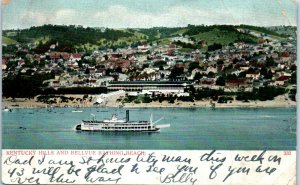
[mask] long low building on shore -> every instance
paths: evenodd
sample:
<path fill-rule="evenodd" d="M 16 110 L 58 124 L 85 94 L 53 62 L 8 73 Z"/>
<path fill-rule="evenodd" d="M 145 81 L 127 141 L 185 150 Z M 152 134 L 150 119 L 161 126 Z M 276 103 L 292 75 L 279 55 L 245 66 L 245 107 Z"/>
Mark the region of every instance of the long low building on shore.
<path fill-rule="evenodd" d="M 176 90 L 180 92 L 184 92 L 184 88 L 185 89 L 191 85 L 192 84 L 188 81 L 122 81 L 118 82 L 110 82 L 107 86 L 107 90 L 110 91 L 116 91 L 120 90 L 129 91 L 136 91 L 141 92 L 144 90 L 157 90 L 155 89 L 164 90 Z"/>

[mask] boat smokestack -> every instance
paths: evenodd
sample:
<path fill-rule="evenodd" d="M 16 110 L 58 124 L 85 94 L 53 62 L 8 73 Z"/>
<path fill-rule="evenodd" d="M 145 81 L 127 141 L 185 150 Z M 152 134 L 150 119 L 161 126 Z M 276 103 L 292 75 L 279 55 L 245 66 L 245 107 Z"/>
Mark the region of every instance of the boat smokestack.
<path fill-rule="evenodd" d="M 129 122 L 129 110 L 126 110 L 126 122 Z"/>

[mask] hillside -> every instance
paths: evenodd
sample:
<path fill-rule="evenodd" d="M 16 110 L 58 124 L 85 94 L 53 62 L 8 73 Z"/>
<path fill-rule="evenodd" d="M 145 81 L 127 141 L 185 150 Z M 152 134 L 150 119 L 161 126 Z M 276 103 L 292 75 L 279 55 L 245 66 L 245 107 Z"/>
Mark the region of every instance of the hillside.
<path fill-rule="evenodd" d="M 283 40 L 287 39 L 291 35 L 288 33 L 294 33 L 295 27 L 273 28 L 268 28 L 245 25 L 234 26 L 228 25 L 215 25 L 209 26 L 199 25 L 201 26 L 189 25 L 186 27 L 180 27 L 172 28 L 160 27 L 141 29 L 123 29 L 93 28 L 70 25 L 72 26 L 56 25 L 43 25 L 45 26 L 33 27 L 26 29 L 17 31 L 15 30 L 3 30 L 3 41 L 5 44 L 26 43 L 34 43 L 38 44 L 38 51 L 43 52 L 45 48 L 46 48 L 52 44 L 59 43 L 58 50 L 92 50 L 110 48 L 115 49 L 130 46 L 136 46 L 139 44 L 146 43 L 169 44 L 171 43 L 171 38 L 177 36 L 188 36 L 196 45 L 184 45 L 185 48 L 196 49 L 200 41 L 210 45 L 215 43 L 225 45 L 236 42 L 241 41 L 248 43 L 257 43 L 261 39 L 260 34 L 268 34 L 269 37 L 274 39 Z M 282 30 L 284 30 L 289 34 L 284 34 Z"/>
<path fill-rule="evenodd" d="M 14 40 L 8 37 L 3 36 L 2 39 L 2 43 L 8 45 L 15 44 L 18 43 Z"/>
<path fill-rule="evenodd" d="M 239 32 L 235 26 L 225 25 L 202 26 L 196 26 L 190 25 L 188 31 L 187 31 L 182 34 L 190 36 L 198 40 L 202 40 L 206 42 L 209 45 L 216 43 L 224 45 L 228 45 L 230 43 L 241 41 L 249 43 L 256 43 L 258 42 L 258 38 L 253 36 L 249 34 Z"/>
<path fill-rule="evenodd" d="M 136 44 L 147 42 L 147 36 L 141 33 L 131 30 L 121 30 L 125 33 L 129 33 L 131 35 L 129 36 L 121 36 L 114 40 L 107 38 L 98 38 L 99 40 L 95 43 L 91 43 L 91 42 L 80 44 L 76 44 L 76 48 L 80 50 L 80 49 L 89 50 L 93 50 L 109 48 L 113 48 L 113 49 L 126 47 L 127 46 L 138 45 Z"/>
<path fill-rule="evenodd" d="M 274 26 L 272 27 L 268 27 L 267 29 L 271 31 L 275 32 L 280 35 L 284 37 L 291 37 L 295 39 L 296 39 L 297 35 L 296 36 L 297 28 L 298 27 L 288 26 Z"/>

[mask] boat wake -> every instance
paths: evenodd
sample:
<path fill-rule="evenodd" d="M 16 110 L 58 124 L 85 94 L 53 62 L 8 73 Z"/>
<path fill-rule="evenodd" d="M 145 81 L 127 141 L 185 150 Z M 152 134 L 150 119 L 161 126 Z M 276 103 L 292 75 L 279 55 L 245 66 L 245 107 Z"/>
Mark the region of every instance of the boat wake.
<path fill-rule="evenodd" d="M 49 130 L 33 129 L 29 129 L 24 127 L 22 128 L 17 129 L 19 130 L 12 129 L 14 130 L 8 130 L 2 133 L 5 134 L 22 134 L 26 133 L 30 134 L 39 133 L 54 133 L 69 132 L 73 132 L 75 131 L 71 129 L 67 129 L 53 130 Z"/>
<path fill-rule="evenodd" d="M 276 116 L 263 115 L 265 116 L 259 116 L 259 118 L 274 118 Z"/>

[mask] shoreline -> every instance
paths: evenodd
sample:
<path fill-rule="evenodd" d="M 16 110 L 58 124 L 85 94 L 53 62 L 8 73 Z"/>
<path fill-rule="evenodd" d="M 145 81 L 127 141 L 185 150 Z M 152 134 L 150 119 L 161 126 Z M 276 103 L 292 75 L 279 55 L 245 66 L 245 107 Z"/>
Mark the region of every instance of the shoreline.
<path fill-rule="evenodd" d="M 192 102 L 187 102 L 177 101 L 174 103 L 169 103 L 165 101 L 161 103 L 157 102 L 145 103 L 125 103 L 117 102 L 115 98 L 109 98 L 105 105 L 95 105 L 91 102 L 87 100 L 85 101 L 76 101 L 64 103 L 49 104 L 38 102 L 34 99 L 16 98 L 14 101 L 10 98 L 2 98 L 2 109 L 6 108 L 13 109 L 26 108 L 24 109 L 35 108 L 87 108 L 92 107 L 97 108 L 118 108 L 116 107 L 125 108 L 297 108 L 297 102 L 292 101 L 284 96 L 277 96 L 274 100 L 262 101 L 255 101 L 243 102 L 234 100 L 230 103 L 222 103 L 212 102 L 209 100 L 205 100 Z M 67 95 L 70 97 L 74 97 L 77 98 L 82 96 L 80 95 Z M 212 106 L 211 102 L 215 105 L 216 106 Z"/>

